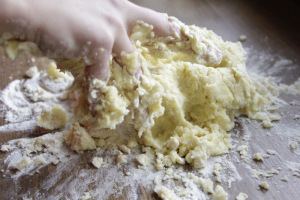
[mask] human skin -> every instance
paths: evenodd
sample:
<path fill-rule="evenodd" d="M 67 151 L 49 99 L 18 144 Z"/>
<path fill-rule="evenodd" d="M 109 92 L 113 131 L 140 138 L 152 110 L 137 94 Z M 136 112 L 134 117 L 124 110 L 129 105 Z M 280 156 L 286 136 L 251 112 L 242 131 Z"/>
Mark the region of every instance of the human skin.
<path fill-rule="evenodd" d="M 37 44 L 40 49 L 48 56 L 52 58 L 64 58 L 80 60 L 84 61 L 87 66 L 85 69 L 87 77 L 97 78 L 103 80 L 107 79 L 109 72 L 109 60 L 112 53 L 118 58 L 122 52 L 131 53 L 136 49 L 129 40 L 128 34 L 130 34 L 131 28 L 136 21 L 143 21 L 154 26 L 155 33 L 162 36 L 172 35 L 180 31 L 177 25 L 171 22 L 166 14 L 159 13 L 149 9 L 138 6 L 126 0 L 0 0 L 0 36 L 6 33 L 10 33 L 14 38 L 22 40 L 31 41 Z"/>

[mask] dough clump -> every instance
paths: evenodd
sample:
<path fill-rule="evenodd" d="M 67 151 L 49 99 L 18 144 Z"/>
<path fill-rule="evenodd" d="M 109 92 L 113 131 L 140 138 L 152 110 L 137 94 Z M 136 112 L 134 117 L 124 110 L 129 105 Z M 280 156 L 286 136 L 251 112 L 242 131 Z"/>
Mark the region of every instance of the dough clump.
<path fill-rule="evenodd" d="M 74 131 L 86 130 L 81 135 L 91 141 L 105 128 L 114 129 L 121 123 L 132 123 L 143 143 L 147 146 L 153 147 L 156 153 L 160 155 L 156 160 L 158 169 L 178 163 L 183 165 L 186 161 L 197 168 L 203 167 L 209 157 L 227 153 L 231 147 L 230 136 L 227 132 L 234 127 L 234 118 L 244 114 L 253 119 L 272 121 L 266 112 L 273 101 L 274 94 L 270 94 L 255 84 L 248 75 L 245 64 L 246 54 L 240 43 L 235 43 L 224 41 L 213 32 L 196 26 L 188 26 L 173 18 L 181 27 L 182 36 L 159 37 L 154 34 L 153 27 L 142 22 L 137 23 L 133 28 L 130 38 L 137 50 L 131 54 L 122 53 L 122 66 L 115 59 L 111 59 L 111 69 L 108 81 L 90 80 L 90 92 L 96 103 L 92 106 L 92 110 L 96 111 L 96 115 L 92 113 L 86 100 L 83 85 L 83 74 L 78 76 L 69 95 L 75 101 L 74 110 L 75 118 L 79 124 L 73 126 L 69 132 L 70 136 L 66 136 L 67 143 L 71 144 L 76 151 L 85 150 L 79 147 L 96 148 L 95 143 L 91 145 L 78 145 L 78 133 L 74 137 Z"/>

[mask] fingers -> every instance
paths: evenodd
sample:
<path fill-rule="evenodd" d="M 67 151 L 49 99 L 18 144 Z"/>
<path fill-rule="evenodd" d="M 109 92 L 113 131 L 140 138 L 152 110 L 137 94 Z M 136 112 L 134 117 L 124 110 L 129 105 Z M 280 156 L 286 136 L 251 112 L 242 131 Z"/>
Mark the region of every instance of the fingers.
<path fill-rule="evenodd" d="M 108 78 L 110 70 L 110 59 L 111 51 L 109 50 L 105 50 L 101 48 L 100 49 L 97 54 L 97 56 L 92 65 L 86 66 L 85 71 L 86 78 L 87 77 L 96 78 L 104 81 Z"/>
<path fill-rule="evenodd" d="M 91 112 L 92 116 L 96 116 L 97 112 L 95 111 L 94 106 L 98 104 L 100 100 L 99 98 L 102 94 L 101 89 L 101 85 L 99 89 L 99 87 L 95 85 L 93 85 L 93 79 L 95 78 L 100 80 L 105 81 L 108 79 L 110 71 L 110 57 L 111 51 L 106 51 L 103 49 L 101 49 L 97 56 L 96 62 L 95 62 L 91 65 L 85 67 L 85 78 L 86 76 L 85 89 L 86 97 L 90 107 L 89 108 Z"/>
<path fill-rule="evenodd" d="M 151 25 L 153 25 L 154 29 L 154 32 L 160 36 L 172 36 L 176 33 L 180 35 L 180 28 L 179 24 L 169 19 L 168 15 L 163 13 L 160 13 L 150 9 L 137 6 L 133 4 L 132 3 L 129 10 L 130 11 L 131 9 L 134 14 L 131 18 L 128 19 L 131 24 L 135 23 L 137 21 L 143 21 Z"/>
<path fill-rule="evenodd" d="M 119 33 L 115 33 L 117 34 L 115 38 L 113 49 L 112 48 L 113 53 L 115 53 L 117 57 L 117 59 L 121 59 L 121 53 L 124 52 L 128 54 L 133 52 L 137 49 L 135 47 L 130 40 L 128 35 L 125 29 L 126 28 L 122 28 L 120 32 Z"/>

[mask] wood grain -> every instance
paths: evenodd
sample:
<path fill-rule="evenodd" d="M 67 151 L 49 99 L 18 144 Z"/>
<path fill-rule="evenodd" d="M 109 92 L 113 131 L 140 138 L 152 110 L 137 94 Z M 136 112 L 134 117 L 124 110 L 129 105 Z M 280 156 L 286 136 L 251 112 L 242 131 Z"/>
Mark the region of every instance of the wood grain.
<path fill-rule="evenodd" d="M 187 24 L 195 24 L 202 27 L 207 27 L 223 37 L 223 39 L 231 41 L 238 41 L 240 35 L 243 34 L 247 35 L 247 40 L 242 45 L 248 49 L 252 49 L 252 53 L 266 52 L 274 56 L 274 60 L 266 60 L 263 66 L 266 72 L 273 66 L 275 62 L 283 59 L 290 60 L 295 67 L 293 69 L 283 70 L 272 75 L 285 83 L 290 84 L 300 77 L 300 8 L 296 1 L 260 1 L 256 0 L 250 1 L 228 0 L 139 0 L 133 0 L 134 3 L 160 11 L 175 16 Z M 236 164 L 238 173 L 242 176 L 242 180 L 234 182 L 231 188 L 227 188 L 227 185 L 223 185 L 230 194 L 230 199 L 235 199 L 235 196 L 241 191 L 248 194 L 249 198 L 257 200 L 264 199 L 275 200 L 288 199 L 295 200 L 300 199 L 300 179 L 292 176 L 290 172 L 280 172 L 280 175 L 274 177 L 267 180 L 271 186 L 269 191 L 261 191 L 258 186 L 258 182 L 252 179 L 248 171 L 245 167 L 242 162 Z M 267 169 L 283 167 L 286 160 L 299 162 L 300 156 L 292 152 L 289 148 L 289 143 L 288 139 L 275 133 L 277 129 L 263 129 L 258 122 L 254 122 L 247 127 L 252 134 L 249 146 L 251 152 L 259 152 L 268 149 L 273 149 L 277 151 L 278 155 L 266 160 L 262 163 L 251 162 L 251 166 Z M 27 192 L 41 190 L 41 199 L 47 199 L 50 194 L 56 191 L 55 186 L 46 191 L 41 188 L 41 184 L 55 171 L 56 167 L 51 165 L 42 169 L 39 174 L 23 177 L 21 179 L 22 187 L 19 189 L 9 177 L 0 176 L 0 199 L 18 199 Z M 16 60 L 12 61 L 5 57 L 2 49 L 0 49 L 0 88 L 3 89 L 11 80 L 22 78 L 26 69 L 33 65 L 30 61 L 30 55 L 26 54 L 19 55 Z M 293 119 L 293 114 L 300 114 L 300 109 L 298 105 L 295 107 L 287 107 L 279 111 L 287 114 L 275 125 L 279 127 L 284 125 L 299 128 L 299 122 Z M 42 134 L 41 130 L 36 130 L 32 133 L 24 132 L 0 133 L 0 144 L 4 143 L 9 140 L 22 137 L 31 137 L 35 135 Z M 160 199 L 153 193 L 153 187 L 145 187 L 142 182 L 135 190 L 140 199 L 148 200 L 153 199 Z M 89 154 L 82 156 L 78 166 L 69 171 L 67 171 L 59 178 L 59 182 L 65 181 L 74 171 L 83 169 L 87 166 Z M 129 199 L 130 195 L 126 188 L 122 191 L 122 195 L 113 195 L 108 199 Z M 249 56 L 248 67 L 254 66 L 260 60 L 254 59 L 250 60 L 253 56 L 250 52 Z M 237 140 L 245 134 L 243 125 L 237 123 L 237 128 L 241 133 Z M 291 182 L 285 183 L 279 179 L 284 175 L 289 175 Z M 295 97 L 288 95 L 282 97 L 287 102 L 291 102 Z M 3 161 L 5 154 L 1 152 L 0 157 L 1 161 L 0 168 L 3 168 Z M 238 153 L 234 151 L 228 154 L 228 160 Z M 41 67 L 46 60 L 38 60 L 37 65 Z M 91 185 L 91 188 L 100 187 L 99 183 L 96 182 Z M 5 124 L 4 119 L 1 117 L 0 125 Z M 66 191 L 66 195 L 63 199 L 69 197 Z M 296 131 L 300 132 L 298 128 Z"/>

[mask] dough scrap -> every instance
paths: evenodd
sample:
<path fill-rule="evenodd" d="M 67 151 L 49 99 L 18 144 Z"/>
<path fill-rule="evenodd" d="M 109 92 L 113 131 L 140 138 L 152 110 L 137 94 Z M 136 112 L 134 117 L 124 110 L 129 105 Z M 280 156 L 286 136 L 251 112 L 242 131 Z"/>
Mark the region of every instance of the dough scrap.
<path fill-rule="evenodd" d="M 236 200 L 247 200 L 248 199 L 248 195 L 244 193 L 240 192 L 236 197 Z"/>

